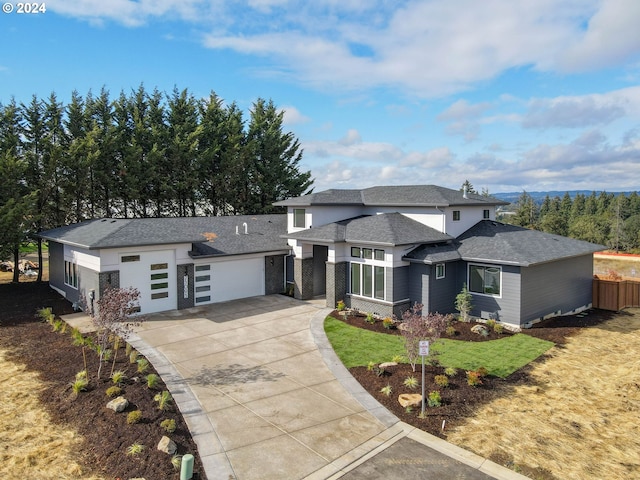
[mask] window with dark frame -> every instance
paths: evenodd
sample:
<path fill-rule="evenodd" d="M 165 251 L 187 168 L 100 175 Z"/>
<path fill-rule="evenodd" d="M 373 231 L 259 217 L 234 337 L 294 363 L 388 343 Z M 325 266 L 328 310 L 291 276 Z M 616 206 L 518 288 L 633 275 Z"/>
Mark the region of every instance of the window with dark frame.
<path fill-rule="evenodd" d="M 473 265 L 472 263 L 469 267 L 468 274 L 469 284 L 468 288 L 470 292 L 487 295 L 498 296 L 501 294 L 501 275 L 502 269 L 498 266 Z"/>
<path fill-rule="evenodd" d="M 458 210 L 454 210 L 453 213 L 453 221 L 460 221 L 460 211 Z"/>
<path fill-rule="evenodd" d="M 306 228 L 306 210 L 304 209 L 294 209 L 293 212 L 293 224 L 294 228 Z"/>
<path fill-rule="evenodd" d="M 484 210 L 483 211 L 483 219 L 489 219 L 490 217 L 490 210 L 486 209 Z"/>

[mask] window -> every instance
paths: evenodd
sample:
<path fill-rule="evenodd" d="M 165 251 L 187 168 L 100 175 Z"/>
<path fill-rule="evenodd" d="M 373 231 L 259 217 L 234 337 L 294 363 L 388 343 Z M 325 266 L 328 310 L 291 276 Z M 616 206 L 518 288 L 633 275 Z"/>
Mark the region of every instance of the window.
<path fill-rule="evenodd" d="M 361 291 L 360 287 L 361 283 L 361 263 L 351 263 L 351 293 L 358 295 L 360 295 Z"/>
<path fill-rule="evenodd" d="M 196 272 L 205 271 L 209 271 L 210 269 L 210 265 L 206 264 L 208 265 L 197 265 L 195 266 L 195 270 Z"/>
<path fill-rule="evenodd" d="M 161 292 L 157 293 L 152 293 L 151 295 L 151 299 L 153 300 L 157 299 L 168 298 L 168 292 Z"/>
<path fill-rule="evenodd" d="M 371 248 L 363 248 L 362 251 L 362 258 L 368 259 L 372 259 L 372 252 L 373 252 Z"/>
<path fill-rule="evenodd" d="M 168 269 L 168 264 L 166 263 L 162 263 L 158 264 L 151 264 L 150 267 L 151 270 L 161 270 Z"/>
<path fill-rule="evenodd" d="M 374 251 L 374 259 L 377 260 L 384 260 L 384 250 L 376 249 Z"/>
<path fill-rule="evenodd" d="M 499 296 L 501 292 L 501 268 L 493 266 L 469 265 L 469 271 L 468 275 L 469 279 L 469 291 L 482 294 Z"/>
<path fill-rule="evenodd" d="M 435 272 L 436 279 L 440 279 L 445 278 L 445 264 L 441 263 L 440 264 L 436 264 L 435 269 L 436 274 Z"/>
<path fill-rule="evenodd" d="M 385 268 L 381 266 L 375 266 L 370 264 L 353 262 L 351 265 L 350 274 L 351 272 L 351 294 L 358 295 L 384 300 L 385 296 Z"/>
<path fill-rule="evenodd" d="M 361 249 L 358 247 L 351 247 L 351 256 L 353 257 L 360 258 L 361 256 Z"/>
<path fill-rule="evenodd" d="M 151 280 L 155 280 L 168 279 L 168 273 L 159 273 L 155 274 L 151 274 Z"/>
<path fill-rule="evenodd" d="M 67 261 L 64 262 L 65 270 L 65 276 L 64 283 L 67 285 L 77 289 L 78 287 L 78 283 L 77 264 Z"/>
<path fill-rule="evenodd" d="M 140 261 L 140 255 L 129 255 L 127 256 L 122 256 L 121 258 L 121 262 L 125 263 L 128 262 L 135 262 Z"/>
<path fill-rule="evenodd" d="M 490 211 L 488 209 L 484 209 L 486 210 L 483 210 L 483 219 L 489 219 L 490 217 Z"/>
<path fill-rule="evenodd" d="M 293 222 L 293 226 L 296 228 L 306 228 L 306 221 L 305 217 L 306 213 L 305 209 L 294 209 L 293 212 L 293 217 L 294 215 Z"/>
<path fill-rule="evenodd" d="M 458 210 L 454 210 L 453 213 L 453 221 L 460 221 L 460 211 Z"/>

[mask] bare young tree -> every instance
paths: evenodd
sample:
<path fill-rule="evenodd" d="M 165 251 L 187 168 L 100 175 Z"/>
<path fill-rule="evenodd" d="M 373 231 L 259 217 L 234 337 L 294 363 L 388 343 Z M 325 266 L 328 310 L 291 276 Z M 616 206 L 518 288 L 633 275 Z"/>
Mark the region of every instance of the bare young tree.
<path fill-rule="evenodd" d="M 403 335 L 405 348 L 408 360 L 414 372 L 416 371 L 416 365 L 419 358 L 419 341 L 428 340 L 431 344 L 438 339 L 446 328 L 448 323 L 447 317 L 438 313 L 430 313 L 424 316 L 422 312 L 423 304 L 416 303 L 411 309 L 405 311 L 402 316 L 402 323 L 400 329 Z"/>

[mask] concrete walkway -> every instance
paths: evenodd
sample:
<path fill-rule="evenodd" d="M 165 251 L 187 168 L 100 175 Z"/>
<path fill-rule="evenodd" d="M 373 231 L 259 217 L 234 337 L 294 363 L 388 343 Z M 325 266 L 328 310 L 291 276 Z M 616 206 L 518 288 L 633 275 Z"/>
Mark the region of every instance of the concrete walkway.
<path fill-rule="evenodd" d="M 324 308 L 324 300 L 304 302 L 278 295 L 273 295 L 151 315 L 129 340 L 132 345 L 152 363 L 167 385 L 190 429 L 209 480 L 352 479 L 414 478 L 463 479 L 525 479 L 520 475 L 401 422 L 367 393 L 337 359 L 324 333 L 322 322 L 331 309 Z M 64 317 L 70 323 L 81 324 L 81 315 Z"/>

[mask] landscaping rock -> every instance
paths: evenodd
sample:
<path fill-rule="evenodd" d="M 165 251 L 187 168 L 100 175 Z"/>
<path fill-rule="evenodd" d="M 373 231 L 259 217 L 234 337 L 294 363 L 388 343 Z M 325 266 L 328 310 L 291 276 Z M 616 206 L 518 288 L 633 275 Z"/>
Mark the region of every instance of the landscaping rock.
<path fill-rule="evenodd" d="M 129 404 L 128 400 L 124 397 L 120 396 L 116 398 L 107 403 L 106 407 L 113 410 L 113 411 L 118 413 L 123 411 L 127 408 Z"/>
<path fill-rule="evenodd" d="M 398 401 L 403 408 L 410 406 L 415 407 L 421 406 L 422 398 L 422 394 L 399 394 Z"/>
<path fill-rule="evenodd" d="M 170 455 L 174 455 L 177 450 L 177 446 L 169 437 L 165 436 L 163 436 L 158 444 L 157 449 L 161 451 Z"/>
<path fill-rule="evenodd" d="M 398 365 L 398 363 L 396 362 L 386 362 L 379 364 L 379 366 L 380 369 L 385 369 L 389 367 L 393 367 Z"/>
<path fill-rule="evenodd" d="M 488 335 L 488 330 L 485 326 L 481 325 L 476 325 L 471 328 L 471 332 L 484 336 Z"/>

